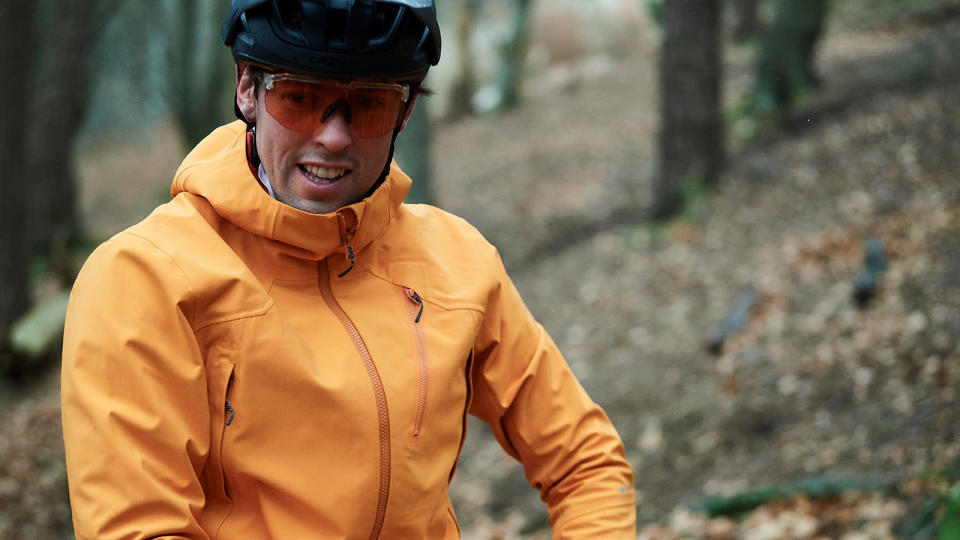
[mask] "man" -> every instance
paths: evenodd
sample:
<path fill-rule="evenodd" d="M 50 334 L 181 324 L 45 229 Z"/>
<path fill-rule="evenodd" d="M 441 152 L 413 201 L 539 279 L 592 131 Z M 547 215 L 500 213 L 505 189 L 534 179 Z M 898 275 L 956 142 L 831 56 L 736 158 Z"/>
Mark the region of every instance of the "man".
<path fill-rule="evenodd" d="M 427 70 L 440 59 L 440 37 L 432 0 L 234 0 L 222 34 L 238 65 L 237 108 L 242 120 L 215 130 L 188 155 L 175 176 L 171 200 L 141 222 L 104 243 L 86 262 L 72 293 L 65 334 L 62 391 L 64 435 L 75 529 L 78 538 L 458 538 L 460 532 L 446 491 L 464 440 L 467 412 L 488 422 L 505 450 L 523 463 L 527 477 L 547 504 L 554 538 L 634 538 L 634 484 L 619 438 L 603 412 L 589 399 L 542 328 L 533 320 L 504 271 L 494 248 L 464 221 L 429 206 L 401 204 L 411 182 L 391 161 L 394 140 L 409 116 Z"/>

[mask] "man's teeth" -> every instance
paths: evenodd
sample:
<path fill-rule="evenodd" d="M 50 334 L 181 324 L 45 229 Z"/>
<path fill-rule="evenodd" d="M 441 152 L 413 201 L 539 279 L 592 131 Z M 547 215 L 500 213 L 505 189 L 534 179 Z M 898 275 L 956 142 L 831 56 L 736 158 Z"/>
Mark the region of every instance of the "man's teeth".
<path fill-rule="evenodd" d="M 303 165 L 304 170 L 312 177 L 311 180 L 318 181 L 327 181 L 334 180 L 342 176 L 347 172 L 346 169 L 340 168 L 335 169 L 320 167 L 309 165 Z"/>

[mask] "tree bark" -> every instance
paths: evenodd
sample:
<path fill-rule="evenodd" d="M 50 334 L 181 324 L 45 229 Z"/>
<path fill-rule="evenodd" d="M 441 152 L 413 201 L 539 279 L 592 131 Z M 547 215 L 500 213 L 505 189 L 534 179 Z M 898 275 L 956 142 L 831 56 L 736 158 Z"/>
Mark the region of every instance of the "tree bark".
<path fill-rule="evenodd" d="M 26 136 L 30 110 L 27 105 L 33 93 L 36 39 L 35 0 L 6 0 L 0 4 L 0 58 L 9 75 L 13 76 L 0 86 L 0 98 L 5 105 L 4 126 L 0 133 L 0 161 L 5 169 L 1 175 L 4 193 L 0 200 L 0 261 L 0 347 L 6 342 L 10 325 L 28 310 L 30 300 L 30 286 L 28 268 L 31 252 L 27 226 L 28 206 L 28 187 L 32 181 L 27 172 L 28 137 Z"/>
<path fill-rule="evenodd" d="M 503 61 L 499 81 L 499 98 L 498 109 L 504 111 L 516 107 L 520 101 L 521 88 L 528 47 L 532 6 L 532 0 L 515 0 L 515 10 L 512 29 L 510 37 L 503 47 Z"/>
<path fill-rule="evenodd" d="M 447 118 L 452 121 L 473 114 L 472 98 L 476 90 L 476 82 L 473 67 L 474 60 L 471 47 L 472 30 L 479 6 L 478 0 L 463 0 L 457 13 L 455 40 L 459 64 L 456 78 L 451 87 L 449 103 L 447 109 Z"/>
<path fill-rule="evenodd" d="M 219 40 L 219 34 L 205 31 L 219 26 L 230 4 L 224 2 L 207 0 L 175 0 L 167 5 L 168 51 L 167 60 L 170 103 L 184 136 L 184 142 L 188 150 L 205 137 L 214 128 L 230 119 L 232 108 L 229 98 L 235 83 L 232 73 L 233 64 L 228 50 Z"/>
<path fill-rule="evenodd" d="M 34 119 L 29 127 L 31 148 L 28 154 L 30 171 L 29 198 L 31 245 L 33 253 L 53 255 L 63 254 L 64 248 L 78 238 L 80 229 L 77 213 L 77 179 L 73 169 L 73 155 L 74 141 L 86 117 L 92 77 L 88 59 L 95 42 L 94 25 L 97 10 L 87 2 L 80 0 L 52 0 L 50 13 L 56 14 L 57 20 L 51 22 L 43 36 L 43 46 L 30 55 L 34 62 L 44 59 L 45 68 L 39 78 L 40 84 L 30 109 Z"/>
<path fill-rule="evenodd" d="M 783 108 L 795 103 L 802 94 L 819 83 L 813 68 L 815 48 L 822 33 L 827 13 L 827 0 L 777 0 L 774 5 L 773 19 L 764 33 L 760 46 L 757 68 L 757 87 L 755 99 L 762 108 Z"/>
<path fill-rule="evenodd" d="M 664 37 L 660 59 L 661 95 L 660 171 L 654 186 L 654 217 L 663 219 L 673 216 L 683 207 L 684 193 L 699 186 L 714 184 L 722 168 L 723 142 L 720 108 L 722 75 L 719 37 L 720 3 L 715 0 L 666 0 L 663 11 Z"/>
<path fill-rule="evenodd" d="M 757 33 L 759 28 L 758 5 L 758 0 L 732 0 L 731 5 L 733 9 L 733 33 L 734 39 L 741 42 L 754 37 Z"/>
<path fill-rule="evenodd" d="M 414 181 L 405 201 L 409 203 L 433 203 L 432 180 L 431 168 L 432 158 L 431 148 L 432 144 L 432 127 L 425 101 L 421 97 L 410 118 L 404 131 L 398 136 L 396 151 L 396 158 L 403 171 Z"/>

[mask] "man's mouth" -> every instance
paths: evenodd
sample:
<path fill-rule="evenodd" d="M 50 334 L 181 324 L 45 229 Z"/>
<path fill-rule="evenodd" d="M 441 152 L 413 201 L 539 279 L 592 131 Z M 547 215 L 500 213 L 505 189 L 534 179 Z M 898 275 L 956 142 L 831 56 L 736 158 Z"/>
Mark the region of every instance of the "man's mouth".
<path fill-rule="evenodd" d="M 347 173 L 347 169 L 343 168 L 327 168 L 304 164 L 300 164 L 299 167 L 306 177 L 315 183 L 322 184 L 327 184 L 332 183 Z"/>

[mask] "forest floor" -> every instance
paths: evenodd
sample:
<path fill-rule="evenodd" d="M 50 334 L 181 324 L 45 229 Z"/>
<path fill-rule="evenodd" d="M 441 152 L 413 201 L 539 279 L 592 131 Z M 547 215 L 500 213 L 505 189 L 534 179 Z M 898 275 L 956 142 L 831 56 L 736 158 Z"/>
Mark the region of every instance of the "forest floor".
<path fill-rule="evenodd" d="M 819 52 L 820 87 L 777 123 L 731 117 L 729 168 L 714 191 L 699 193 L 681 218 L 658 226 L 643 220 L 655 167 L 657 68 L 653 39 L 624 58 L 589 59 L 552 68 L 528 85 L 525 105 L 506 116 L 475 118 L 440 127 L 434 148 L 438 204 L 470 220 L 495 244 L 532 312 L 547 328 L 592 396 L 605 408 L 624 439 L 627 457 L 634 467 L 642 538 L 895 538 L 926 501 L 960 477 L 960 195 L 960 6 L 947 1 L 924 3 L 926 11 L 865 24 L 839 9 Z M 69 538 L 56 374 L 53 369 L 23 391 L 7 381 L 0 394 L 0 538 Z M 485 426 L 475 421 L 450 492 L 467 539 L 545 538 L 546 513 L 519 466 L 504 455 Z M 132 151 L 109 158 L 94 152 L 81 165 L 85 180 L 85 212 L 93 229 L 105 231 L 143 215 L 167 179 L 151 193 L 125 193 L 106 169 L 127 170 L 151 157 Z M 709 519 L 693 510 L 705 497 L 770 493 L 756 490 L 776 485 L 795 495 L 732 518 Z M 866 240 L 883 243 L 888 260 L 874 300 L 861 309 L 851 299 L 853 279 L 862 268 Z M 746 47 L 728 49 L 726 101 L 731 111 L 750 84 L 750 53 Z M 705 346 L 742 298 L 753 298 L 743 325 L 716 353 Z M 102 210 L 107 199 L 125 202 L 120 213 Z"/>
<path fill-rule="evenodd" d="M 592 59 L 545 76 L 543 88 L 532 85 L 524 108 L 495 122 L 482 118 L 445 128 L 434 153 L 445 158 L 436 177 L 441 202 L 479 227 L 497 246 L 534 315 L 545 325 L 592 396 L 603 405 L 621 433 L 636 476 L 639 516 L 649 538 L 698 537 L 732 538 L 895 537 L 933 491 L 960 479 L 960 409 L 956 396 L 960 375 L 960 84 L 960 25 L 955 2 L 929 11 L 861 27 L 840 19 L 825 36 L 817 63 L 823 84 L 782 119 L 759 130 L 744 118 L 731 120 L 729 168 L 714 192 L 699 194 L 683 217 L 661 227 L 643 223 L 640 210 L 649 206 L 658 117 L 654 99 L 642 107 L 636 97 L 656 95 L 656 55 L 647 53 L 616 62 Z M 490 538 L 543 529 L 546 517 L 537 496 L 526 485 L 521 468 L 503 456 L 486 427 L 477 423 L 451 492 L 469 538 Z M 739 521 L 703 519 L 687 506 L 708 496 L 733 495 L 776 484 L 807 498 L 773 504 Z M 862 310 L 852 300 L 853 279 L 864 266 L 864 243 L 872 237 L 884 244 L 889 260 L 875 299 Z M 755 298 L 742 329 L 716 355 L 705 348 L 740 297 Z M 734 48 L 728 55 L 727 105 L 732 109 L 750 83 L 750 51 Z M 851 491 L 847 495 L 809 501 L 825 491 Z"/>

